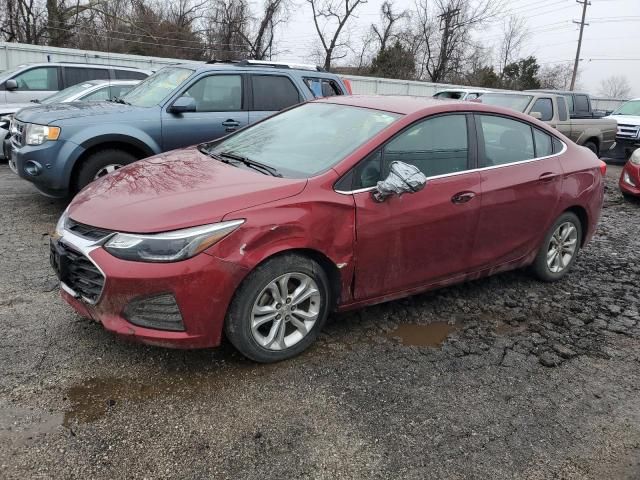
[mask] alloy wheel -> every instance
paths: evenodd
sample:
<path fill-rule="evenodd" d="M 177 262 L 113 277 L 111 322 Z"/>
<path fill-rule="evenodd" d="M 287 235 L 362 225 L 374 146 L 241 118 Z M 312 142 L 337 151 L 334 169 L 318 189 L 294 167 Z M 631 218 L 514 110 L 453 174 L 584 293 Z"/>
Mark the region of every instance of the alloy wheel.
<path fill-rule="evenodd" d="M 124 165 L 118 164 L 109 164 L 99 169 L 97 173 L 95 174 L 94 179 L 95 180 L 108 174 L 122 167 Z"/>
<path fill-rule="evenodd" d="M 262 347 L 269 350 L 284 350 L 298 343 L 311 331 L 319 317 L 322 299 L 318 285 L 310 276 L 302 273 L 288 273 L 278 277 L 269 283 L 258 295 L 251 311 L 251 333 L 255 341 Z"/>
<path fill-rule="evenodd" d="M 558 226 L 551 237 L 548 247 L 547 254 L 547 266 L 552 273 L 560 273 L 569 265 L 577 250 L 577 245 L 578 233 L 574 224 L 570 222 L 565 222 Z"/>

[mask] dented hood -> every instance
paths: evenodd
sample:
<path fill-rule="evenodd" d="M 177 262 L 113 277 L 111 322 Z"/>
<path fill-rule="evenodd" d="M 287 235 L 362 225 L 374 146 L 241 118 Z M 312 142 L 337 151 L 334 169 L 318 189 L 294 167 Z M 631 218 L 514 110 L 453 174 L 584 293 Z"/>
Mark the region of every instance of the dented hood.
<path fill-rule="evenodd" d="M 227 214 L 243 209 L 296 195 L 303 191 L 307 183 L 307 179 L 289 179 L 270 176 L 252 170 L 223 163 L 200 152 L 194 147 L 165 153 L 136 162 L 90 184 L 75 197 L 69 208 L 69 217 L 77 222 L 110 230 L 134 233 L 153 233 L 173 230 L 217 222 Z"/>

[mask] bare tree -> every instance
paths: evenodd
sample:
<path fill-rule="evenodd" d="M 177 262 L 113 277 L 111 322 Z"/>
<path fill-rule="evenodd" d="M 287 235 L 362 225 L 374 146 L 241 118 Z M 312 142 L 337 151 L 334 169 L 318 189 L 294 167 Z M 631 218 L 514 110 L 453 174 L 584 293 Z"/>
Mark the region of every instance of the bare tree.
<path fill-rule="evenodd" d="M 571 62 L 567 62 L 548 66 L 543 66 L 538 73 L 538 78 L 540 82 L 540 87 L 545 89 L 564 90 L 568 90 L 570 86 L 573 70 L 573 66 Z"/>
<path fill-rule="evenodd" d="M 373 32 L 379 43 L 379 50 L 385 50 L 387 46 L 388 40 L 396 38 L 393 29 L 398 22 L 407 17 L 407 11 L 405 10 L 398 13 L 393 13 L 393 1 L 385 0 L 381 6 L 382 26 L 374 25 L 371 26 Z"/>
<path fill-rule="evenodd" d="M 523 45 L 528 36 L 525 20 L 523 18 L 513 15 L 504 21 L 502 30 L 503 36 L 502 42 L 499 49 L 499 69 L 501 76 L 505 66 L 514 61 L 519 55 Z"/>
<path fill-rule="evenodd" d="M 621 99 L 628 99 L 631 93 L 631 88 L 627 79 L 625 76 L 618 75 L 614 75 L 605 79 L 600 83 L 599 94 L 608 98 Z"/>
<path fill-rule="evenodd" d="M 255 19 L 256 27 L 252 35 L 248 36 L 245 32 L 239 32 L 249 47 L 249 58 L 257 60 L 264 60 L 269 58 L 273 55 L 274 39 L 274 33 L 277 26 L 286 21 L 286 15 L 287 0 L 266 0 L 261 18 Z"/>
<path fill-rule="evenodd" d="M 347 43 L 340 40 L 346 25 L 358 6 L 368 2 L 366 0 L 305 0 L 311 5 L 313 16 L 314 25 L 322 46 L 324 59 L 324 68 L 329 71 L 333 60 L 346 57 L 347 52 L 343 50 L 347 47 Z"/>

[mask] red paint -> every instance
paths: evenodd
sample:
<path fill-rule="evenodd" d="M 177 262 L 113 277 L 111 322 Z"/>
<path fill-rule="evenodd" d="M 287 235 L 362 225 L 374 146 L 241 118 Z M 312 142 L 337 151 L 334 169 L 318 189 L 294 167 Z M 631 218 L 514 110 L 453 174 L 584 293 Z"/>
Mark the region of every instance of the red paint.
<path fill-rule="evenodd" d="M 78 222 L 112 230 L 143 233 L 163 231 L 241 218 L 246 220 L 241 227 L 202 254 L 178 263 L 153 264 L 119 260 L 100 247 L 89 254 L 107 275 L 103 296 L 96 306 L 85 305 L 63 293 L 63 297 L 82 314 L 100 320 L 105 327 L 121 336 L 151 344 L 184 348 L 218 346 L 227 309 L 238 286 L 249 272 L 270 256 L 292 250 L 303 251 L 335 266 L 338 311 L 381 302 L 531 264 L 546 231 L 562 212 L 572 208 L 586 218 L 585 244 L 594 233 L 604 197 L 600 160 L 542 123 L 520 113 L 481 104 L 406 97 L 373 97 L 351 96 L 317 100 L 385 110 L 405 115 L 327 172 L 310 179 L 283 179 L 219 163 L 193 148 L 173 151 L 134 164 L 91 185 L 76 197 L 69 208 L 70 217 Z M 562 139 L 568 148 L 558 156 L 510 166 L 469 171 L 461 174 L 430 179 L 422 191 L 374 203 L 369 192 L 341 194 L 334 191 L 334 183 L 361 159 L 406 126 L 423 117 L 450 111 L 494 112 L 524 120 Z M 140 295 L 171 292 L 178 302 L 187 329 L 183 332 L 168 332 L 134 326 L 121 317 L 127 302 Z M 470 194 L 467 203 L 453 203 L 452 197 L 459 193 Z"/>
<path fill-rule="evenodd" d="M 619 187 L 623 193 L 630 195 L 636 196 L 640 196 L 640 165 L 633 164 L 630 160 L 625 165 L 621 174 L 619 181 Z M 632 186 L 624 180 L 625 172 L 633 184 Z"/>

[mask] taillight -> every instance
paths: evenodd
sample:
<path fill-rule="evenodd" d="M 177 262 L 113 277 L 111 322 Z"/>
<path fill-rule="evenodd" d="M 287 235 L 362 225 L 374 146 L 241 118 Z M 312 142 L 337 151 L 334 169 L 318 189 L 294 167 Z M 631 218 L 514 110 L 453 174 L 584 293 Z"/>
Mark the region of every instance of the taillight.
<path fill-rule="evenodd" d="M 344 83 L 346 88 L 349 95 L 352 95 L 352 88 L 350 80 L 346 79 L 347 78 L 342 78 L 343 83 Z"/>
<path fill-rule="evenodd" d="M 604 161 L 600 161 L 600 171 L 603 177 L 604 175 L 605 177 L 607 169 L 607 165 Z"/>

